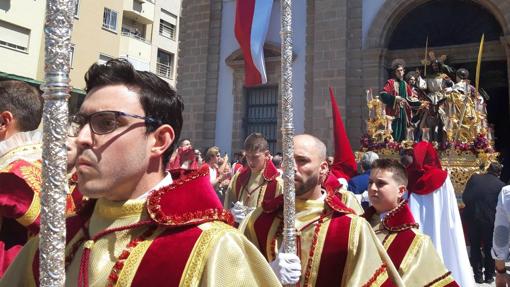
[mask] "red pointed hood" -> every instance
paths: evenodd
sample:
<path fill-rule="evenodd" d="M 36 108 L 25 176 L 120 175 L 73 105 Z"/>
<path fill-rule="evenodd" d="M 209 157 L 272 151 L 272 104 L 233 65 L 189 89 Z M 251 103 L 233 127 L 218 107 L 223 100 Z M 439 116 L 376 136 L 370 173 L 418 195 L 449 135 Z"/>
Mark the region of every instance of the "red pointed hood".
<path fill-rule="evenodd" d="M 423 141 L 416 144 L 413 149 L 413 162 L 407 169 L 408 176 L 409 180 L 408 185 L 408 190 L 413 193 L 422 194 L 428 194 L 441 187 L 445 180 L 448 174 L 447 171 L 443 170 L 437 153 L 432 144 L 428 142 Z"/>
<path fill-rule="evenodd" d="M 353 152 L 348 138 L 345 129 L 337 103 L 334 94 L 333 90 L 330 86 L 329 90 L 332 108 L 332 112 L 334 123 L 335 154 L 333 164 L 331 167 L 331 173 L 338 178 L 342 177 L 348 180 L 357 174 L 357 166 Z"/>

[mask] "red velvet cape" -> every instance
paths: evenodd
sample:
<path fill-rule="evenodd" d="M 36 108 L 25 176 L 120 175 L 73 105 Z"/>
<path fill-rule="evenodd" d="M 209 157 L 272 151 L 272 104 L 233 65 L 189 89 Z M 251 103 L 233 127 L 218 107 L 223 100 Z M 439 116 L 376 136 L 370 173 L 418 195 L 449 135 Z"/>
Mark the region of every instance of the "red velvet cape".
<path fill-rule="evenodd" d="M 40 216 L 38 212 L 36 215 L 36 219 L 25 227 L 16 220 L 24 215 L 29 209 L 33 200 L 39 200 L 39 195 L 41 187 L 41 167 L 23 160 L 16 160 L 0 171 L 0 213 L 1 217 L 0 244 L 0 278 L 17 255 L 30 236 L 38 233 L 40 225 Z"/>
<path fill-rule="evenodd" d="M 277 182 L 276 178 L 277 178 L 279 174 L 277 169 L 271 160 L 266 160 L 265 166 L 263 172 L 263 177 L 267 184 L 264 195 L 263 201 L 269 201 L 275 198 L 277 186 Z M 242 167 L 240 172 L 237 178 L 235 186 L 235 193 L 238 200 L 240 195 L 241 189 L 247 184 L 249 180 L 251 175 L 251 171 L 249 167 Z"/>
<path fill-rule="evenodd" d="M 420 227 L 415 221 L 408 204 L 406 200 L 399 204 L 399 206 L 388 213 L 384 218 L 382 222 L 382 226 L 391 233 L 398 233 L 386 250 L 396 269 L 399 270 L 403 261 L 417 234 L 411 229 Z M 367 210 L 363 216 L 368 220 L 374 216 L 376 216 L 376 211 L 372 205 Z M 457 282 L 452 282 L 445 286 L 458 286 Z"/>
<path fill-rule="evenodd" d="M 396 80 L 394 79 L 388 79 L 383 89 L 383 93 L 385 93 L 394 96 L 394 97 L 399 96 L 406 99 L 413 93 L 412 88 L 411 86 L 406 83 L 405 82 L 406 87 L 406 91 L 407 95 L 399 95 L 398 92 L 398 87 L 396 91 L 395 88 L 395 84 Z M 386 114 L 390 116 L 394 116 L 398 115 L 399 112 L 399 108 L 395 108 L 389 105 L 385 105 L 385 110 Z M 412 115 L 412 113 L 411 109 L 409 105 L 404 105 L 406 113 L 408 119 L 410 119 Z"/>
<path fill-rule="evenodd" d="M 353 219 L 346 215 L 355 213 L 343 203 L 340 198 L 332 193 L 328 193 L 325 201 L 328 214 L 325 216 L 331 219 L 326 235 L 324 245 L 320 261 L 315 287 L 337 286 L 341 285 L 344 270 L 348 253 L 350 225 Z M 264 202 L 262 206 L 263 212 L 254 220 L 254 227 L 258 242 L 259 250 L 268 260 L 269 256 L 265 247 L 274 239 L 269 234 L 271 226 L 274 220 L 282 216 L 283 208 L 283 194 L 273 200 Z M 389 278 L 382 286 L 392 286 Z M 308 228 L 315 228 L 311 226 Z"/>
<path fill-rule="evenodd" d="M 170 186 L 166 186 L 150 194 L 147 200 L 147 208 L 152 221 L 146 226 L 157 225 L 166 227 L 165 231 L 153 240 L 142 259 L 132 282 L 132 286 L 178 286 L 184 269 L 193 248 L 202 231 L 197 225 L 205 222 L 222 221 L 228 224 L 233 225 L 233 217 L 228 211 L 224 210 L 209 181 L 209 170 L 207 166 L 203 166 L 200 170 L 191 173 L 174 181 Z M 69 242 L 81 229 L 85 228 L 94 210 L 95 200 L 90 200 L 77 215 L 68 219 L 66 224 L 67 230 L 67 241 Z M 32 266 L 36 282 L 40 281 L 37 277 L 39 265 L 38 251 L 36 252 Z M 169 269 L 173 272 L 163 272 Z"/>

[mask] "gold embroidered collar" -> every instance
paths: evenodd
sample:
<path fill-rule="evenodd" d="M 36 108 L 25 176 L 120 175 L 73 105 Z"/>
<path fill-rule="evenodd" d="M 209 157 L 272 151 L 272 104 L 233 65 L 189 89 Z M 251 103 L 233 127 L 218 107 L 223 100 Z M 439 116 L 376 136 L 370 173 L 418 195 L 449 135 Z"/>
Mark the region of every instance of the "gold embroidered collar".
<path fill-rule="evenodd" d="M 98 199 L 96 204 L 95 209 L 98 215 L 105 218 L 113 219 L 132 216 L 139 215 L 144 211 L 145 205 L 145 199 L 135 199 L 124 201 L 115 202 L 117 201 L 110 201 L 102 198 Z"/>

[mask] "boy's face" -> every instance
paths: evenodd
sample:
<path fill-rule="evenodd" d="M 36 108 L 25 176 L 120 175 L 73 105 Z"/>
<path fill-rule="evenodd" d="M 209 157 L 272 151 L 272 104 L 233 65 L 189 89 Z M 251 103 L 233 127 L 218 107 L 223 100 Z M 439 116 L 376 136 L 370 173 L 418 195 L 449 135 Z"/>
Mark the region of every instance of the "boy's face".
<path fill-rule="evenodd" d="M 269 157 L 269 151 L 247 151 L 246 153 L 246 157 L 247 163 L 252 172 L 258 172 L 262 170 L 265 166 L 265 162 Z"/>
<path fill-rule="evenodd" d="M 380 213 L 390 211 L 398 206 L 400 199 L 403 195 L 406 189 L 406 186 L 397 182 L 393 176 L 393 172 L 388 170 L 372 169 L 370 175 L 368 189 L 368 193 L 370 202 L 379 214 Z"/>

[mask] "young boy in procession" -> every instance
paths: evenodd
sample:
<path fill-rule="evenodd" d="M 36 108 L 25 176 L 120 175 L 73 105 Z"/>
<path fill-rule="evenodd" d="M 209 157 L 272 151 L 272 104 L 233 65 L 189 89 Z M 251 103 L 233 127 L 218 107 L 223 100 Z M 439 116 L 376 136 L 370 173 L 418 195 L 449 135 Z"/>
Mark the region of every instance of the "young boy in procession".
<path fill-rule="evenodd" d="M 243 168 L 237 173 L 233 177 L 225 196 L 224 204 L 224 208 L 230 209 L 237 223 L 241 223 L 249 212 L 260 206 L 264 200 L 271 200 L 282 193 L 283 183 L 276 168 L 270 158 L 269 146 L 267 141 L 261 133 L 252 133 L 246 139 L 244 143 L 244 149 L 246 153 L 247 168 Z"/>
<path fill-rule="evenodd" d="M 419 232 L 418 225 L 415 221 L 406 201 L 402 199 L 408 182 L 405 169 L 399 162 L 389 159 L 378 159 L 372 164 L 368 188 L 369 198 L 372 205 L 366 212 L 364 216 L 371 224 L 378 238 L 382 243 L 392 261 L 399 273 L 406 286 L 458 286 L 438 255 L 429 237 Z"/>
<path fill-rule="evenodd" d="M 222 206 L 209 181 L 209 171 L 207 167 L 192 172 L 175 180 L 164 170 L 181 132 L 183 105 L 180 98 L 170 86 L 153 73 L 135 70 L 127 60 L 113 59 L 103 65 L 93 64 L 85 76 L 87 94 L 79 112 L 71 119 L 69 134 L 74 140 L 77 150 L 76 166 L 79 191 L 91 199 L 76 216 L 68 218 L 66 224 L 66 286 L 280 286 L 272 270 L 259 252 L 239 231 L 232 227 L 233 218 Z M 39 237 L 35 237 L 27 243 L 0 282 L 0 286 L 39 286 Z"/>

